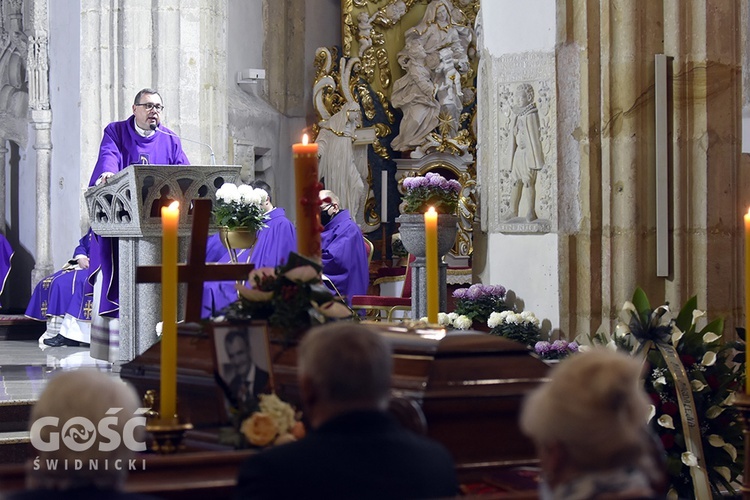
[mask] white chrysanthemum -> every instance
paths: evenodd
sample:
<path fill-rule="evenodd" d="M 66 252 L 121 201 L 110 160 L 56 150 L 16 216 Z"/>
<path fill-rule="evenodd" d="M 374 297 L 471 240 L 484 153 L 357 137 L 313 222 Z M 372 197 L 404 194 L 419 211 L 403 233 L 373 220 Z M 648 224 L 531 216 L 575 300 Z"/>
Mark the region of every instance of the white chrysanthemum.
<path fill-rule="evenodd" d="M 650 405 L 649 406 L 649 413 L 647 419 L 647 423 L 650 423 L 654 416 L 655 416 L 656 410 L 655 406 L 652 404 Z"/>
<path fill-rule="evenodd" d="M 714 365 L 717 359 L 717 355 L 714 351 L 709 351 L 704 354 L 704 355 L 701 361 L 701 365 L 706 366 L 710 366 Z"/>
<path fill-rule="evenodd" d="M 730 443 L 726 443 L 722 448 L 729 454 L 732 459 L 732 461 L 736 461 L 737 455 L 737 451 L 735 447 L 731 444 Z"/>
<path fill-rule="evenodd" d="M 721 337 L 712 332 L 706 332 L 708 333 L 704 334 L 703 339 L 704 343 L 709 344 L 714 342 L 720 339 Z"/>
<path fill-rule="evenodd" d="M 666 380 L 664 376 L 659 376 L 654 382 L 654 384 L 666 385 L 667 384 Z"/>
<path fill-rule="evenodd" d="M 234 184 L 230 183 L 225 183 L 218 189 L 216 194 L 217 198 L 227 203 L 235 202 L 239 202 L 241 197 L 240 196 L 238 187 Z"/>
<path fill-rule="evenodd" d="M 697 379 L 693 379 L 690 383 L 692 388 L 694 392 L 699 392 L 706 388 L 708 386 L 701 381 Z"/>
<path fill-rule="evenodd" d="M 447 315 L 451 322 L 455 321 L 459 316 L 456 312 L 451 312 Z"/>
<path fill-rule="evenodd" d="M 706 311 L 702 311 L 695 309 L 692 313 L 692 317 L 691 326 L 694 326 L 699 318 L 706 316 Z"/>
<path fill-rule="evenodd" d="M 523 323 L 528 323 L 538 327 L 540 325 L 540 321 L 539 320 L 533 312 L 529 311 L 524 311 L 520 313 L 521 321 Z"/>
<path fill-rule="evenodd" d="M 722 413 L 723 413 L 724 409 L 718 406 L 712 406 L 706 411 L 706 415 L 708 419 L 713 419 L 717 417 Z"/>
<path fill-rule="evenodd" d="M 506 310 L 499 313 L 499 316 L 501 320 L 501 322 L 507 322 L 506 318 L 507 318 L 511 316 L 515 316 L 516 313 L 510 310 Z"/>
<path fill-rule="evenodd" d="M 685 452 L 681 454 L 681 459 L 682 463 L 690 467 L 694 467 L 698 465 L 697 457 L 692 453 L 690 452 Z"/>
<path fill-rule="evenodd" d="M 722 476 L 727 482 L 731 481 L 731 472 L 729 468 L 721 466 L 722 467 L 714 467 L 714 470 Z"/>
<path fill-rule="evenodd" d="M 679 329 L 676 325 L 672 325 L 672 336 L 671 340 L 674 347 L 678 347 L 677 346 L 681 338 L 683 337 L 684 333 L 683 331 Z"/>
<path fill-rule="evenodd" d="M 611 340 L 611 341 L 607 343 L 606 348 L 613 351 L 617 351 L 618 349 L 617 345 L 615 341 L 616 340 Z"/>
<path fill-rule="evenodd" d="M 259 204 L 263 204 L 267 202 L 270 194 L 263 189 L 256 188 L 255 190 L 259 198 Z"/>
<path fill-rule="evenodd" d="M 672 417 L 668 415 L 664 414 L 665 415 L 662 415 L 658 418 L 657 423 L 662 427 L 671 429 L 675 429 Z"/>
<path fill-rule="evenodd" d="M 492 312 L 489 317 L 487 321 L 487 326 L 490 328 L 494 328 L 498 326 L 502 323 L 501 313 L 496 312 Z"/>
<path fill-rule="evenodd" d="M 237 189 L 240 199 L 244 203 L 253 203 L 254 197 L 254 189 L 252 186 L 245 184 L 240 184 Z"/>
<path fill-rule="evenodd" d="M 713 446 L 718 448 L 722 447 L 726 444 L 722 436 L 714 434 L 712 434 L 708 436 L 708 442 Z"/>
<path fill-rule="evenodd" d="M 452 323 L 449 318 L 447 314 L 443 312 L 439 312 L 438 314 L 438 318 L 437 319 L 439 324 L 443 326 L 452 326 Z"/>
<path fill-rule="evenodd" d="M 461 330 L 466 330 L 470 328 L 472 324 L 472 320 L 464 315 L 459 315 L 453 322 L 454 327 Z"/>
<path fill-rule="evenodd" d="M 418 320 L 421 322 L 427 323 L 428 321 L 428 317 L 426 316 L 422 317 Z"/>
<path fill-rule="evenodd" d="M 514 313 L 507 315 L 505 319 L 505 323 L 509 324 L 513 324 L 517 325 L 523 323 L 523 320 L 520 314 L 512 314 Z"/>
<path fill-rule="evenodd" d="M 157 336 L 161 336 L 162 335 L 163 327 L 163 322 L 158 322 L 156 325 L 155 329 Z"/>

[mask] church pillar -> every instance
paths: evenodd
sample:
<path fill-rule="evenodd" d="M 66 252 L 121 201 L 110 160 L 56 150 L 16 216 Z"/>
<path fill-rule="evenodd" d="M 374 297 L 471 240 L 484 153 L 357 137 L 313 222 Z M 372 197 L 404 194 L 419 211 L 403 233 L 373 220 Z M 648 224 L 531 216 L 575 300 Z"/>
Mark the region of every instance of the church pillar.
<path fill-rule="evenodd" d="M 741 128 L 742 99 L 741 94 L 742 61 L 741 50 L 740 2 L 724 2 L 720 0 L 708 0 L 697 2 L 674 1 L 665 2 L 664 51 L 674 57 L 673 70 L 673 180 L 671 186 L 673 201 L 672 219 L 674 252 L 673 277 L 665 282 L 665 294 L 668 300 L 681 303 L 692 295 L 697 294 L 699 307 L 708 309 L 711 317 L 724 316 L 727 334 L 732 334 L 735 326 L 741 325 L 744 294 L 742 284 L 742 215 L 750 201 L 748 181 L 740 176 Z"/>
<path fill-rule="evenodd" d="M 636 285 L 644 288 L 654 306 L 668 301 L 676 308 L 694 294 L 711 317 L 724 316 L 730 333 L 741 309 L 741 207 L 747 183 L 739 176 L 740 128 L 740 3 L 711 0 L 695 2 L 631 2 L 624 0 L 573 0 L 558 3 L 558 75 L 560 80 L 561 178 L 579 180 L 577 193 L 561 189 L 560 207 L 574 206 L 580 210 L 579 219 L 564 211 L 560 211 L 561 330 L 572 337 L 579 333 L 611 330 L 624 301 L 629 300 Z M 671 56 L 669 94 L 670 141 L 668 202 L 669 210 L 669 276 L 656 277 L 655 250 L 654 54 Z"/>
<path fill-rule="evenodd" d="M 288 116 L 303 117 L 306 111 L 305 92 L 304 88 L 306 63 L 305 58 L 305 0 L 264 0 L 264 26 L 266 27 L 264 53 L 264 65 L 267 71 L 269 102 L 282 113 Z"/>
<path fill-rule="evenodd" d="M 32 287 L 43 278 L 55 271 L 51 256 L 50 193 L 51 149 L 52 151 L 51 132 L 52 113 L 49 100 L 48 19 L 46 0 L 33 1 L 28 29 L 27 72 L 29 95 L 30 121 L 36 137 L 31 142 L 36 152 L 36 200 L 37 204 L 36 233 L 36 259 L 31 278 Z"/>

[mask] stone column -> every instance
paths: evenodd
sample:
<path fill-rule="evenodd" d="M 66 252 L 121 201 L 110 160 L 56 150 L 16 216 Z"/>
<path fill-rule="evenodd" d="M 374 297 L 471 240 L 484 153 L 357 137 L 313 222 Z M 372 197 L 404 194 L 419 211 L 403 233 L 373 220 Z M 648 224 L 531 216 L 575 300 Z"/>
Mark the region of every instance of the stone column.
<path fill-rule="evenodd" d="M 49 93 L 48 30 L 48 20 L 47 5 L 45 1 L 36 1 L 31 4 L 28 29 L 27 70 L 31 126 L 36 136 L 30 141 L 36 152 L 36 196 L 37 206 L 36 261 L 31 277 L 32 287 L 42 279 L 54 271 L 50 248 L 51 232 L 49 206 L 50 208 L 51 132 L 52 112 L 50 108 Z"/>
<path fill-rule="evenodd" d="M 37 183 L 36 193 L 37 209 L 36 263 L 32 273 L 32 287 L 46 276 L 54 272 L 54 266 L 52 262 L 50 248 L 51 233 L 49 208 L 50 204 L 50 167 L 52 146 L 51 141 L 51 126 L 52 114 L 50 110 L 31 110 L 32 126 L 35 132 L 36 136 L 33 142 L 37 160 L 37 173 L 36 177 Z"/>

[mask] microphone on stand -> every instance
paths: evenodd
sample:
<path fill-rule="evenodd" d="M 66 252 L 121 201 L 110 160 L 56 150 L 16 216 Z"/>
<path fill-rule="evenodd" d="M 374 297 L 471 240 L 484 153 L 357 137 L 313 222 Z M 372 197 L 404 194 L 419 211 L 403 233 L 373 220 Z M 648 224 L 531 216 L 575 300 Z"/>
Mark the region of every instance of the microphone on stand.
<path fill-rule="evenodd" d="M 211 165 L 214 166 L 216 165 L 214 152 L 212 148 L 209 144 L 190 139 L 188 139 L 166 131 L 158 127 L 156 123 L 150 124 L 150 129 L 158 132 L 178 138 L 184 141 L 192 142 L 209 148 L 211 157 Z"/>

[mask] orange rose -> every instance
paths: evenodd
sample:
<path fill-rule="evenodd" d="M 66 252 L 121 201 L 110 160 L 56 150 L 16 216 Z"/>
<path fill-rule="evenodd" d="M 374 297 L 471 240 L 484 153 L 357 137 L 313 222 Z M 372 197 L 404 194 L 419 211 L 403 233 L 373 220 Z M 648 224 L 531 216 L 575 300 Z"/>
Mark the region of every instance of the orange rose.
<path fill-rule="evenodd" d="M 277 435 L 278 430 L 272 417 L 264 413 L 256 412 L 242 422 L 241 431 L 252 445 L 259 446 L 265 446 L 271 443 Z"/>
<path fill-rule="evenodd" d="M 301 421 L 296 421 L 294 425 L 292 427 L 290 431 L 291 434 L 297 439 L 302 439 L 305 435 L 306 433 L 304 425 Z"/>

